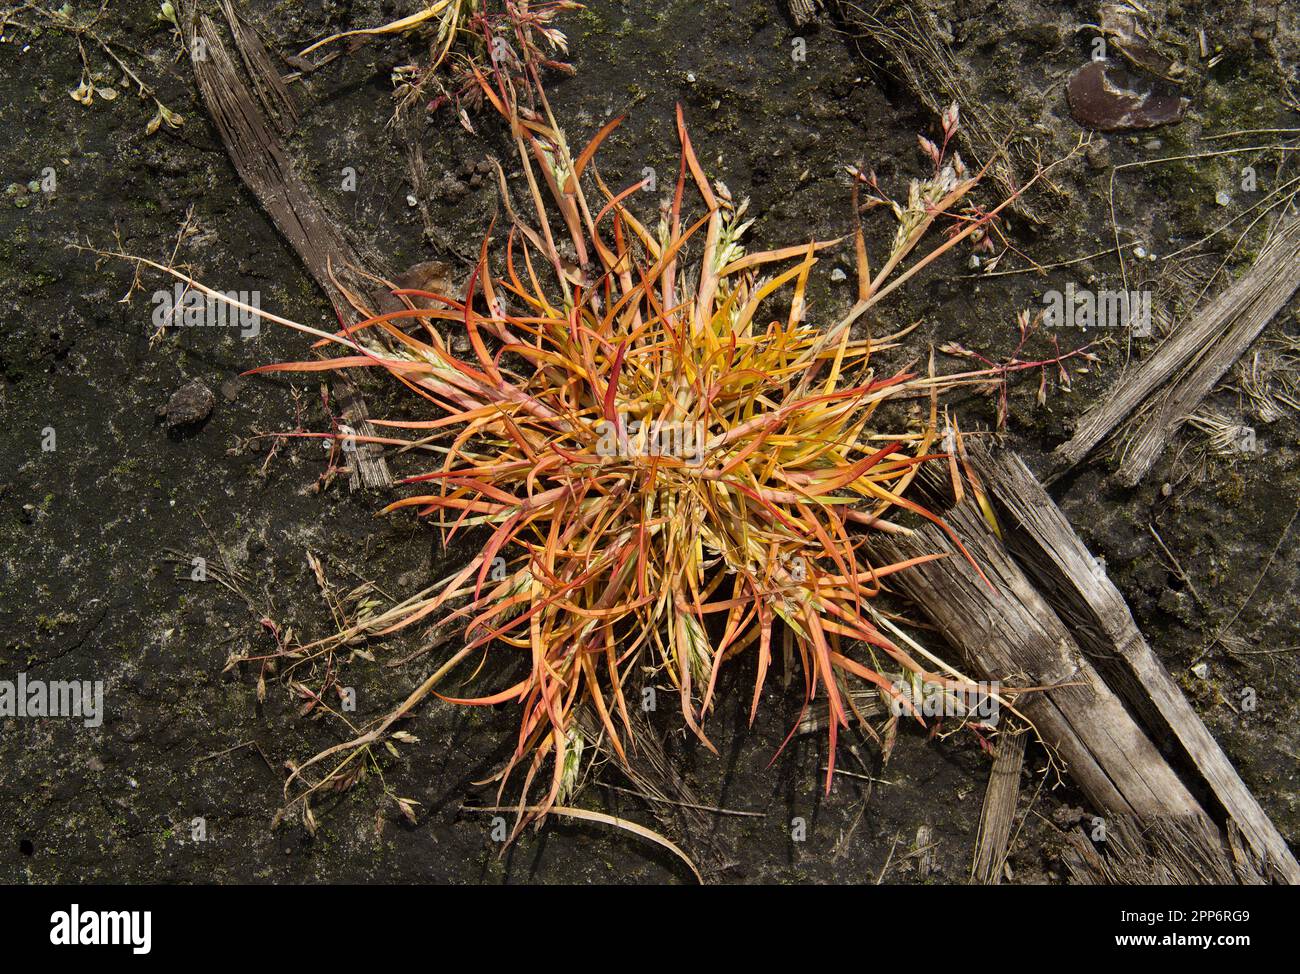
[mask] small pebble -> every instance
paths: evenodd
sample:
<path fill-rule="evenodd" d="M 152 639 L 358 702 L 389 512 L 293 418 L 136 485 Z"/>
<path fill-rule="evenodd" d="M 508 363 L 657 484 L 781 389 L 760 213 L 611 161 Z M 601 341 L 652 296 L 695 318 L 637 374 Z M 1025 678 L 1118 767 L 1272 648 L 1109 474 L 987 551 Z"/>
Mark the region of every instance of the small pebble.
<path fill-rule="evenodd" d="M 178 389 L 160 411 L 168 429 L 200 424 L 208 418 L 212 411 L 215 403 L 215 398 L 211 390 L 201 381 L 194 380 Z"/>

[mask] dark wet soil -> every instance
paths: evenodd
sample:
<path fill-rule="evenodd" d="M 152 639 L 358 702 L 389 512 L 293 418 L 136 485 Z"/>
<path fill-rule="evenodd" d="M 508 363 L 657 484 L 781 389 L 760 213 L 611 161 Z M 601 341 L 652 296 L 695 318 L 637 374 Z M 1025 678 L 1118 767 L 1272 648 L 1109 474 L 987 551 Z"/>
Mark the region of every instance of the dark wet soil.
<path fill-rule="evenodd" d="M 0 47 L 0 183 L 19 186 L 0 201 L 0 677 L 105 680 L 104 724 L 0 717 L 0 879 L 11 882 L 132 881 L 664 882 L 690 878 L 668 854 L 605 828 L 554 821 L 501 855 L 488 817 L 460 812 L 462 802 L 491 803 L 494 790 L 475 785 L 500 768 L 518 723 L 514 711 L 425 704 L 407 726 L 419 740 L 354 788 L 318 805 L 314 837 L 295 819 L 272 830 L 288 762 L 300 762 L 343 737 L 340 725 L 298 716 L 299 699 L 274 675 L 259 703 L 256 666 L 222 672 L 230 655 L 274 650 L 268 619 L 306 639 L 334 631 L 309 555 L 339 592 L 371 579 L 387 597 L 404 597 L 464 561 L 407 517 L 373 517 L 387 497 L 322 482 L 326 457 L 315 440 L 278 445 L 258 432 L 329 428 L 331 411 L 317 382 L 240 376 L 248 368 L 305 354 L 300 336 L 269 327 L 247 340 L 235 329 L 178 328 L 152 344 L 150 292 L 171 283 L 149 277 L 130 303 L 131 268 L 68 248 L 86 243 L 167 261 L 189 211 L 198 230 L 177 251 L 198 278 L 223 290 L 259 291 L 264 309 L 326 327 L 334 313 L 237 179 L 197 97 L 176 40 L 150 4 L 131 0 L 106 14 L 101 31 L 186 124 L 146 136 L 153 108 L 137 100 L 93 47 L 87 56 L 123 94 L 85 108 L 68 97 L 83 73 L 73 38 L 10 26 Z M 683 103 L 700 160 L 739 197 L 752 197 L 753 247 L 840 236 L 850 227 L 845 164 L 867 163 L 898 196 L 922 166 L 914 136 L 936 126 L 898 78 L 871 66 L 832 24 L 804 32 L 807 60 L 791 58 L 795 30 L 772 0 L 635 3 L 595 0 L 565 21 L 577 77 L 553 81 L 552 102 L 577 143 L 617 113 L 630 117 L 600 152 L 605 179 L 624 186 L 652 167 L 666 184 L 676 170 L 673 105 Z M 1053 490 L 1130 601 L 1138 622 L 1288 840 L 1300 838 L 1297 572 L 1300 425 L 1293 410 L 1259 430 L 1256 453 L 1187 466 L 1204 444 L 1187 433 L 1138 490 L 1110 487 L 1104 455 Z M 967 876 L 989 760 L 969 734 L 928 741 L 907 730 L 885 768 L 866 739 L 840 765 L 880 781 L 844 777 L 824 796 L 825 741 L 801 737 L 768 765 L 798 712 L 799 693 L 773 680 L 752 730 L 742 713 L 753 667 L 740 662 L 710 727 L 719 757 L 683 737 L 669 714 L 656 722 L 700 801 L 762 816 L 721 816 L 696 846 L 712 880 L 756 882 L 960 882 Z M 390 72 L 418 47 L 393 41 L 366 45 L 298 86 L 305 117 L 290 147 L 321 196 L 391 268 L 472 254 L 497 204 L 494 188 L 469 176 L 477 161 L 509 150 L 488 118 L 472 136 L 444 112 L 393 130 Z M 1009 220 L 1008 239 L 1043 265 L 1109 249 L 1108 165 L 1214 150 L 1207 133 L 1296 125 L 1268 56 L 1250 45 L 1237 46 L 1199 81 L 1185 120 L 1176 127 L 1101 139 L 1061 169 L 1041 226 Z M 1063 83 L 1085 57 L 1086 4 L 1011 4 L 953 10 L 957 51 L 981 80 L 981 97 L 1041 136 L 1049 159 L 1081 135 L 1066 108 Z M 923 320 L 912 354 L 952 340 L 998 360 L 1016 346 L 1015 310 L 1038 306 L 1047 287 L 1118 279 L 1113 256 L 1050 273 L 975 279 L 964 254 L 940 263 L 887 310 L 885 326 Z M 1123 235 L 1162 255 L 1194 241 L 1251 203 L 1237 191 L 1227 208 L 1216 199 L 1245 161 L 1275 179 L 1275 156 L 1260 153 L 1134 169 L 1117 182 L 1116 211 Z M 1006 440 L 1036 463 L 1148 344 L 1103 347 L 1092 371 L 1038 405 L 1036 374 L 1013 386 Z M 1027 813 L 1009 866 L 1016 881 L 1059 882 L 1059 833 L 1086 811 L 1069 785 L 1043 777 L 1044 755 L 1031 749 L 1021 803 Z M 332 31 L 387 21 L 416 4 L 251 2 L 239 6 L 285 52 Z M 356 691 L 358 724 L 389 711 L 427 673 L 428 659 L 389 668 L 416 645 L 401 639 L 347 663 L 341 680 Z M 819 265 L 811 312 L 830 319 L 851 301 L 852 255 L 841 250 Z M 158 409 L 194 380 L 215 393 L 210 417 L 170 427 Z M 429 170 L 432 240 L 413 206 L 404 146 L 419 142 Z M 653 825 L 640 801 L 595 784 L 581 801 Z M 989 396 L 960 396 L 964 429 L 995 421 Z M 391 388 L 366 385 L 372 415 L 398 408 Z M 1269 329 L 1265 341 L 1298 334 L 1294 303 Z M 384 792 L 421 802 L 414 826 Z M 1241 396 L 1223 389 L 1214 405 L 1242 416 Z M 58 177 L 53 192 L 25 190 L 49 168 Z M 196 556 L 219 570 L 191 581 Z M 341 190 L 344 167 L 357 170 L 356 192 Z M 1243 689 L 1257 691 L 1255 710 L 1241 707 Z M 935 845 L 917 853 L 922 826 Z"/>

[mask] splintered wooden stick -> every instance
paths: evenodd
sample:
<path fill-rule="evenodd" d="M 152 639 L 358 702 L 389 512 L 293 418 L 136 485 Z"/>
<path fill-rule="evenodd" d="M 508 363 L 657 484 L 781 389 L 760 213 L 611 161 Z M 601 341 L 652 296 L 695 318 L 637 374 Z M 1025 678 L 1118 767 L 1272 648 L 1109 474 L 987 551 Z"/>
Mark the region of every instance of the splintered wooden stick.
<path fill-rule="evenodd" d="M 1190 777 L 1215 818 L 1232 823 L 1254 854 L 1271 864 L 1288 883 L 1300 882 L 1300 870 L 1286 843 L 1138 629 L 1127 604 L 1098 561 L 1085 548 L 1060 510 L 1020 458 L 1011 451 L 994 451 L 977 444 L 969 449 L 970 460 L 992 501 L 1010 551 L 1105 678 L 1153 736 Z"/>
<path fill-rule="evenodd" d="M 970 881 L 977 884 L 992 885 L 1000 883 L 1007 856 L 1019 793 L 1028 732 L 1021 730 L 1004 730 L 996 740 L 997 753 L 992 766 L 982 809 Z"/>
<path fill-rule="evenodd" d="M 942 550 L 951 556 L 899 573 L 890 582 L 916 603 L 983 678 L 1000 680 L 1004 687 L 1047 686 L 1053 689 L 1025 694 L 1015 703 L 1090 801 L 1102 814 L 1135 816 L 1140 821 L 1179 820 L 1182 832 L 1195 832 L 1242 882 L 1300 882 L 1300 869 L 1288 847 L 1136 628 L 1127 605 L 1037 480 L 1017 457 L 972 445 L 969 459 L 997 518 L 1002 541 L 978 507 L 972 492 L 943 515 L 989 580 L 987 584 L 943 531 L 930 524 L 908 537 L 890 537 L 872 543 L 885 559 L 896 560 Z M 916 483 L 932 507 L 943 502 L 948 491 L 938 477 L 927 472 Z"/>
<path fill-rule="evenodd" d="M 950 557 L 916 566 L 891 578 L 892 584 L 926 613 L 964 658 L 985 679 L 1000 681 L 1006 691 L 1019 687 L 1051 687 L 1019 696 L 1016 707 L 1060 757 L 1074 781 L 1098 810 L 1148 817 L 1200 818 L 1207 829 L 1211 828 L 1208 816 L 1089 661 L 1070 632 L 989 527 L 970 496 L 944 515 L 988 580 L 981 576 L 942 530 L 930 524 L 908 536 L 889 536 L 871 545 L 890 563 L 938 551 L 949 551 Z"/>
<path fill-rule="evenodd" d="M 1122 447 L 1116 478 L 1127 486 L 1134 485 L 1145 476 L 1173 434 L 1300 287 L 1300 217 L 1291 219 L 1266 245 L 1248 272 L 1213 300 L 1190 321 L 1182 324 L 1148 359 L 1126 376 L 1093 408 L 1082 417 L 1072 438 L 1055 450 L 1049 482 L 1069 471 L 1132 416 L 1132 435 Z"/>
<path fill-rule="evenodd" d="M 1096 842 L 1084 827 L 1077 828 L 1067 837 L 1071 848 L 1063 858 L 1073 884 L 1081 885 L 1207 885 L 1260 884 L 1263 880 L 1234 870 L 1216 842 L 1207 842 L 1202 831 L 1186 829 L 1185 823 L 1175 820 L 1140 821 L 1126 816 L 1114 816 L 1106 821 L 1104 842 Z"/>
<path fill-rule="evenodd" d="M 1267 325 L 1287 303 L 1300 285 L 1300 221 L 1293 225 L 1295 244 L 1289 251 L 1289 265 L 1286 272 L 1274 277 L 1250 305 L 1246 307 L 1208 353 L 1197 359 L 1182 378 L 1155 398 L 1150 409 L 1139 419 L 1134 419 L 1121 447 L 1115 477 L 1124 486 L 1133 486 L 1145 476 L 1176 432 L 1238 359 L 1242 357 Z"/>
<path fill-rule="evenodd" d="M 274 127 L 266 109 L 235 64 L 215 23 L 207 15 L 193 16 L 182 3 L 180 21 L 202 99 L 238 174 L 336 308 L 348 308 L 349 300 L 336 281 L 351 268 L 362 268 L 366 264 L 338 225 L 302 179 Z M 351 451 L 352 470 L 351 486 L 384 487 L 393 483 L 384 457 L 369 444 Z M 376 436 L 362 397 L 350 380 L 342 378 L 333 380 L 334 396 L 340 401 L 344 419 L 359 437 Z M 254 32 L 236 27 L 237 18 L 230 21 L 237 45 L 244 45 L 243 59 L 255 76 L 266 73 L 269 56 Z M 269 100 L 276 98 L 274 85 L 263 79 L 261 96 Z M 293 110 L 286 94 L 284 113 Z"/>

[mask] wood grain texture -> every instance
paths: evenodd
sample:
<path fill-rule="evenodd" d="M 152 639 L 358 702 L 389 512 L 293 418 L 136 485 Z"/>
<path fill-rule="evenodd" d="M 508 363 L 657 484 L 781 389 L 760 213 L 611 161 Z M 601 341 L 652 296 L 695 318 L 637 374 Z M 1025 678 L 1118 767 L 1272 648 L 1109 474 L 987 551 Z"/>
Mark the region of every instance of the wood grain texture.
<path fill-rule="evenodd" d="M 1110 685 L 1132 710 L 1172 762 L 1191 780 L 1193 788 L 1217 820 L 1228 820 L 1239 831 L 1246 846 L 1279 877 L 1291 883 L 1300 882 L 1300 869 L 1284 840 L 1140 632 L 1125 601 L 1098 561 L 1088 552 L 1058 507 L 1016 453 L 972 446 L 969 456 L 995 507 L 1009 550 Z"/>
<path fill-rule="evenodd" d="M 1046 686 L 1052 689 L 1022 695 L 1016 705 L 1059 756 L 1069 774 L 1097 809 L 1147 818 L 1170 817 L 1200 818 L 1207 829 L 1213 828 L 1208 816 L 1081 650 L 1074 637 L 989 528 L 969 497 L 945 516 L 989 581 L 984 580 L 943 531 L 931 524 L 906 537 L 887 537 L 872 546 L 887 561 L 898 561 L 936 551 L 950 552 L 949 557 L 917 566 L 893 577 L 894 586 L 918 605 L 982 678 L 1001 681 L 1005 688 Z"/>
<path fill-rule="evenodd" d="M 1264 247 L 1250 270 L 1177 330 L 1138 367 L 1122 378 L 1079 422 L 1072 438 L 1057 448 L 1048 481 L 1058 479 L 1133 416 L 1130 434 L 1121 446 L 1116 479 L 1130 487 L 1145 476 L 1173 434 L 1300 287 L 1300 216 L 1287 222 Z"/>
<path fill-rule="evenodd" d="M 1008 852 L 1018 799 L 1028 733 L 1024 729 L 1004 730 L 997 739 L 997 753 L 993 762 L 982 808 L 971 877 L 973 883 L 984 885 L 995 885 L 1001 882 Z"/>
<path fill-rule="evenodd" d="M 1107 820 L 1103 839 L 1096 841 L 1080 827 L 1069 835 L 1070 849 L 1063 858 L 1072 883 L 1082 885 L 1260 885 L 1264 880 L 1248 869 L 1237 868 L 1232 861 L 1224 857 L 1218 842 L 1209 840 L 1196 825 L 1172 819 L 1141 822 L 1122 815 Z"/>
<path fill-rule="evenodd" d="M 281 234 L 299 256 L 311 276 L 339 310 L 350 307 L 338 283 L 367 265 L 338 222 L 333 218 L 301 178 L 257 94 L 271 101 L 277 98 L 275 86 L 263 76 L 260 90 L 250 85 L 232 59 L 220 30 L 207 15 L 195 15 L 189 4 L 182 4 L 180 21 L 201 97 L 237 172 Z M 341 404 L 343 418 L 356 434 L 365 437 L 378 435 L 355 384 L 347 376 L 337 376 L 331 381 L 335 397 Z M 351 487 L 386 487 L 393 483 L 381 451 L 359 447 L 351 452 L 352 468 Z M 253 31 L 235 27 L 234 42 L 248 48 L 242 56 L 256 78 L 266 74 L 269 55 Z M 354 278 L 348 285 L 356 294 L 364 293 L 364 277 Z"/>

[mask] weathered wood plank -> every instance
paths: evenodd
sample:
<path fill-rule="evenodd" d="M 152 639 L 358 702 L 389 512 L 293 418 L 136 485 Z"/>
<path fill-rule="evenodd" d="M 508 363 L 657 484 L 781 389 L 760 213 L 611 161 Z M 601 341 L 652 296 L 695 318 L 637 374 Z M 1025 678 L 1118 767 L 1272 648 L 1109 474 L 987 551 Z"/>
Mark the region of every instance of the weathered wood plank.
<path fill-rule="evenodd" d="M 1249 271 L 1175 332 L 1137 368 L 1123 378 L 1080 421 L 1071 439 L 1056 448 L 1049 482 L 1067 472 L 1144 406 L 1135 424 L 1136 436 L 1124 449 L 1117 479 L 1130 486 L 1145 476 L 1167 442 L 1201 400 L 1300 287 L 1300 216 L 1287 222 L 1266 245 Z"/>
<path fill-rule="evenodd" d="M 1016 706 L 1059 755 L 1073 779 L 1097 809 L 1147 818 L 1170 817 L 1199 818 L 1207 830 L 1214 828 L 1208 816 L 1082 652 L 1071 633 L 991 531 L 969 497 L 944 515 L 988 578 L 986 583 L 943 531 L 931 524 L 906 537 L 892 536 L 873 542 L 872 547 L 889 562 L 938 551 L 950 552 L 949 558 L 923 564 L 892 577 L 893 585 L 923 610 L 981 677 L 1001 681 L 1005 688 L 1043 686 L 1052 688 L 1023 695 Z"/>
<path fill-rule="evenodd" d="M 347 308 L 350 303 L 337 282 L 353 268 L 363 268 L 366 264 L 335 221 L 302 179 L 264 111 L 229 54 L 220 31 L 208 16 L 196 16 L 182 3 L 180 21 L 202 99 L 239 176 L 336 308 Z M 377 435 L 360 394 L 349 378 L 340 376 L 333 380 L 334 395 L 342 404 L 344 419 L 355 433 L 363 437 Z M 352 452 L 352 486 L 390 486 L 392 482 L 382 451 L 358 448 Z M 270 59 L 263 48 L 260 53 L 247 55 L 254 66 Z M 246 30 L 241 42 L 262 47 L 255 34 Z"/>
<path fill-rule="evenodd" d="M 1285 306 L 1300 285 L 1300 229 L 1296 234 L 1297 247 L 1292 253 L 1291 273 L 1278 276 L 1267 290 L 1248 306 L 1210 350 L 1196 361 L 1185 375 L 1158 396 L 1140 418 L 1132 421 L 1121 445 L 1115 478 L 1123 486 L 1134 486 L 1147 474 L 1176 433 L 1237 360 L 1241 358 L 1268 324 Z"/>
<path fill-rule="evenodd" d="M 1203 831 L 1178 820 L 1138 821 L 1126 816 L 1113 816 L 1106 821 L 1104 839 L 1096 843 L 1080 828 L 1069 835 L 1071 849 L 1064 859 L 1072 882 L 1081 885 L 1256 885 L 1263 881 L 1248 869 L 1238 868 L 1224 857 L 1217 841 L 1208 841 Z"/>
<path fill-rule="evenodd" d="M 992 885 L 1000 883 L 1009 848 L 1010 837 L 1014 822 L 1028 733 L 1022 730 L 1003 729 L 996 742 L 997 753 L 992 766 L 983 804 L 970 880 L 975 884 Z"/>
<path fill-rule="evenodd" d="M 1132 710 L 1183 773 L 1193 776 L 1193 789 L 1208 799 L 1212 815 L 1233 822 L 1248 847 L 1288 882 L 1300 883 L 1300 869 L 1284 840 L 1135 625 L 1126 602 L 1098 562 L 1083 545 L 1059 509 L 1016 453 L 972 445 L 968 455 L 994 506 L 1009 549 L 1107 681 Z"/>

